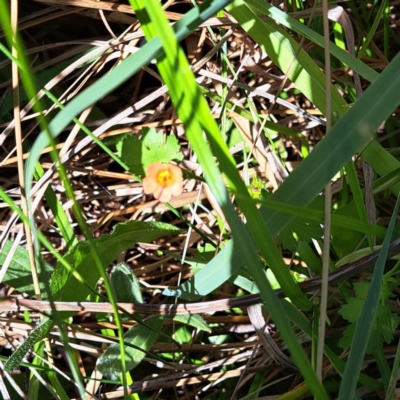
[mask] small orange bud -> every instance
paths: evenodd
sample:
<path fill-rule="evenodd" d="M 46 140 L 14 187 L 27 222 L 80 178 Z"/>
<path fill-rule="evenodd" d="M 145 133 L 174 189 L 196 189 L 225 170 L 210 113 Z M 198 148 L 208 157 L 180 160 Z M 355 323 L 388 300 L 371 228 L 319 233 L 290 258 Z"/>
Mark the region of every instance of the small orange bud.
<path fill-rule="evenodd" d="M 146 176 L 143 180 L 143 189 L 145 193 L 154 195 L 154 197 L 162 202 L 169 202 L 172 195 L 177 196 L 183 192 L 182 180 L 183 181 L 182 171 L 180 167 L 170 164 L 164 164 L 156 162 L 149 165 L 146 169 Z"/>

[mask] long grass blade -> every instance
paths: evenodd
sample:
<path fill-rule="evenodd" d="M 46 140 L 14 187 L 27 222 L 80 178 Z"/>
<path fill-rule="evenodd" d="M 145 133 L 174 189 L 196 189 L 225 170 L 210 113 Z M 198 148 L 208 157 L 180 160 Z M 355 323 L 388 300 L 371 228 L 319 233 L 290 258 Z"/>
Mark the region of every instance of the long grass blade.
<path fill-rule="evenodd" d="M 357 321 L 350 351 L 339 393 L 339 400 L 343 400 L 352 399 L 354 395 L 356 386 L 370 335 L 379 300 L 382 281 L 386 259 L 398 212 L 400 204 L 400 194 L 397 199 L 389 226 L 387 235 L 384 241 L 382 248 L 375 266 L 372 278 L 366 298 L 359 318 Z"/>
<path fill-rule="evenodd" d="M 220 175 L 210 152 L 202 140 L 201 136 L 203 128 L 210 142 L 212 149 L 219 159 L 221 167 L 226 169 L 226 175 L 237 192 L 247 193 L 247 189 L 242 187 L 243 183 L 235 178 L 237 173 L 227 151 L 226 146 L 221 140 L 218 132 L 208 110 L 207 106 L 198 89 L 185 57 L 168 27 L 168 23 L 157 2 L 152 0 L 146 3 L 148 12 L 141 15 L 146 35 L 151 36 L 159 33 L 165 49 L 166 57 L 158 61 L 158 67 L 163 78 L 169 88 L 170 93 L 178 113 L 186 127 L 186 133 L 203 167 L 207 181 L 223 208 L 228 221 L 235 237 L 241 240 L 238 244 L 241 250 L 248 258 L 248 265 L 254 278 L 264 287 L 261 292 L 269 310 L 287 343 L 294 359 L 305 378 L 309 383 L 312 391 L 319 399 L 327 398 L 326 393 L 316 378 L 306 357 L 301 347 L 294 336 L 282 312 L 281 305 L 274 296 L 255 256 L 254 247 L 244 231 L 245 227 L 239 223 L 236 215 L 231 212 L 232 208 L 226 195 L 225 190 L 221 188 L 221 182 Z M 241 205 L 246 215 L 249 226 L 257 240 L 258 231 L 262 226 L 259 221 L 255 222 L 256 215 L 243 202 Z M 134 8 L 143 12 L 145 4 L 141 1 L 132 1 Z M 182 85 L 174 85 L 175 79 L 179 79 Z M 265 240 L 270 241 L 269 236 Z M 213 174 L 214 170 L 217 174 Z"/>

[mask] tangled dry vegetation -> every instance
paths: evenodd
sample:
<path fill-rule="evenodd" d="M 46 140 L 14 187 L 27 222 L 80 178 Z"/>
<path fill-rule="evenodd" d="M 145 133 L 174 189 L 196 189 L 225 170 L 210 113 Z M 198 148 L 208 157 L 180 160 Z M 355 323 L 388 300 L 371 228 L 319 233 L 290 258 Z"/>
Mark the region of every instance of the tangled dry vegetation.
<path fill-rule="evenodd" d="M 309 100 L 300 93 L 266 54 L 228 14 L 210 19 L 183 41 L 182 45 L 199 84 L 206 90 L 213 117 L 224 129 L 229 148 L 247 185 L 256 176 L 266 190 L 275 191 L 288 175 L 315 146 L 325 134 L 325 119 Z M 180 235 L 162 238 L 151 243 L 136 242 L 112 264 L 125 263 L 139 279 L 145 305 L 162 305 L 172 301 L 161 293 L 165 287 L 176 287 L 193 275 L 192 267 L 199 261 L 199 249 L 205 246 L 204 236 L 214 243 L 222 243 L 230 237 L 230 228 L 213 194 L 204 182 L 185 176 L 183 193 L 171 199 L 170 207 L 143 193 L 142 184 L 122 168 L 73 122 L 59 138 L 56 147 L 65 166 L 77 200 L 95 239 L 111 232 L 116 223 L 133 220 L 166 222 L 182 229 Z M 131 372 L 130 393 L 140 393 L 134 398 L 187 399 L 258 398 L 258 393 L 268 393 L 273 396 L 292 391 L 302 379 L 298 371 L 279 360 L 274 360 L 261 343 L 244 306 L 231 309 L 202 314 L 212 331 L 206 333 L 174 321 L 166 321 L 161 335 L 141 364 Z M 19 3 L 19 29 L 39 85 L 52 92 L 63 105 L 67 103 L 143 45 L 144 37 L 139 21 L 128 4 L 89 0 L 37 0 Z M 166 135 L 173 134 L 178 138 L 184 157 L 181 166 L 195 176 L 202 177 L 202 169 L 185 136 L 185 130 L 175 111 L 155 64 L 150 64 L 123 85 L 81 113 L 78 119 L 109 147 L 115 146 L 119 136 L 128 133 L 139 137 L 143 128 L 155 128 Z M 78 310 L 65 328 L 88 398 L 118 398 L 124 394 L 121 386 L 105 377 L 95 368 L 96 360 L 115 339 L 116 326 L 112 315 L 71 302 L 58 310 Z M 17 205 L 21 205 L 14 127 L 10 60 L 4 58 L 0 65 L 0 115 L 2 119 L 0 137 L 0 185 Z M 60 254 L 65 254 L 66 242 L 55 227 L 54 216 L 44 198 L 46 186 L 50 184 L 72 224 L 77 240 L 85 240 L 78 226 L 48 148 L 39 159 L 45 174 L 34 187 L 35 223 Z M 40 318 L 40 312 L 28 310 L 31 299 L 3 283 L 2 298 L 26 300 L 26 312 L 15 307 L 3 312 L 0 317 L 2 356 L 7 357 L 24 341 Z M 58 329 L 54 328 L 48 336 L 54 357 L 43 361 L 37 374 L 52 366 L 70 399 L 79 397 Z M 234 110 L 221 109 L 220 97 L 239 108 L 245 104 L 260 116 L 268 114 L 273 122 L 281 126 L 280 133 L 272 136 L 270 141 L 258 132 L 258 128 Z M 10 239 L 17 245 L 26 246 L 26 237 L 21 222 L 6 204 L 0 205 L 1 240 Z M 22 90 L 20 99 L 24 157 L 40 131 L 30 104 Z M 23 366 L 11 374 L 2 375 L 11 392 L 28 391 L 29 373 L 33 370 Z M 215 301 L 236 298 L 245 293 L 240 287 L 228 282 L 202 300 Z M 381 50 L 381 33 L 378 29 L 371 44 L 377 57 L 364 57 L 363 61 L 374 69 L 384 68 L 388 62 Z M 179 20 L 192 6 L 190 1 L 163 1 L 165 13 L 171 22 Z M 354 86 L 350 68 L 339 67 L 332 70 L 332 80 L 345 86 Z M 379 203 L 381 221 L 388 220 L 394 201 L 389 198 Z M 319 47 L 306 40 L 301 45 L 322 66 Z M 282 249 L 282 257 L 287 265 L 305 266 L 293 253 Z M 42 93 L 46 114 L 51 118 L 59 108 Z M 272 336 L 278 347 L 277 353 L 285 357 L 286 348 L 271 323 Z M 398 28 L 397 1 L 392 1 L 391 23 Z M 312 11 L 311 7 L 293 14 L 297 18 L 308 18 Z M 327 314 L 333 325 L 337 317 L 337 308 L 333 307 Z M 129 328 L 138 322 L 133 319 L 123 319 L 123 328 Z M 42 387 L 39 398 L 52 398 L 51 392 Z M 44 253 L 45 260 L 54 266 L 56 260 L 50 253 Z M 310 353 L 311 342 L 304 337 L 303 348 Z M 93 53 L 86 53 L 95 47 L 100 56 L 92 63 Z M 328 329 L 327 337 L 334 338 L 341 333 Z M 105 295 L 101 279 L 97 288 Z M 188 229 L 187 220 L 198 230 Z M 294 33 L 293 38 L 299 43 L 302 39 Z M 338 180 L 334 192 L 342 188 Z M 25 359 L 30 363 L 35 352 Z M 221 57 L 221 50 L 226 51 L 226 58 Z M 353 24 L 359 23 L 350 13 Z M 325 376 L 331 368 L 326 364 Z M 43 349 L 34 348 L 43 355 Z"/>

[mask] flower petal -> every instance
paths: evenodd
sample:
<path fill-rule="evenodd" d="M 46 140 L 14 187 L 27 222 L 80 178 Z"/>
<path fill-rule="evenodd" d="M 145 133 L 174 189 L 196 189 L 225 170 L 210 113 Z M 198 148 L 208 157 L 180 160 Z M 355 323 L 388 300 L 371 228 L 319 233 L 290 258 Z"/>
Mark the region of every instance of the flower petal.
<path fill-rule="evenodd" d="M 170 186 L 169 189 L 172 195 L 177 196 L 179 196 L 183 191 L 182 180 L 181 180 L 177 182 L 172 183 L 174 184 Z"/>
<path fill-rule="evenodd" d="M 156 177 L 159 173 L 161 171 L 166 169 L 166 166 L 159 162 L 155 162 L 151 164 L 146 168 L 146 176 L 152 176 Z"/>
<path fill-rule="evenodd" d="M 170 172 L 173 176 L 175 180 L 182 180 L 182 169 L 176 165 L 170 164 L 169 163 L 168 168 Z"/>
<path fill-rule="evenodd" d="M 154 197 L 158 200 L 162 202 L 169 202 L 171 198 L 171 192 L 169 188 L 165 188 L 161 186 L 160 186 L 154 194 L 153 192 Z"/>
<path fill-rule="evenodd" d="M 146 194 L 150 194 L 155 192 L 159 187 L 160 186 L 156 179 L 152 176 L 148 176 L 144 178 L 142 182 L 143 186 L 143 189 Z"/>

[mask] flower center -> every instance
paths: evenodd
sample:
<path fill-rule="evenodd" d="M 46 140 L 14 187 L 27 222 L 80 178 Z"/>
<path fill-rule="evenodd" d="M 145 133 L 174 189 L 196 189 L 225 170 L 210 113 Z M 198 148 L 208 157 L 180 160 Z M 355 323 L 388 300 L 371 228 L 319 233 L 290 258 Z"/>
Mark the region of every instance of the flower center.
<path fill-rule="evenodd" d="M 160 172 L 157 177 L 157 181 L 164 187 L 166 187 L 170 186 L 173 182 L 173 177 L 170 171 L 166 170 Z"/>

